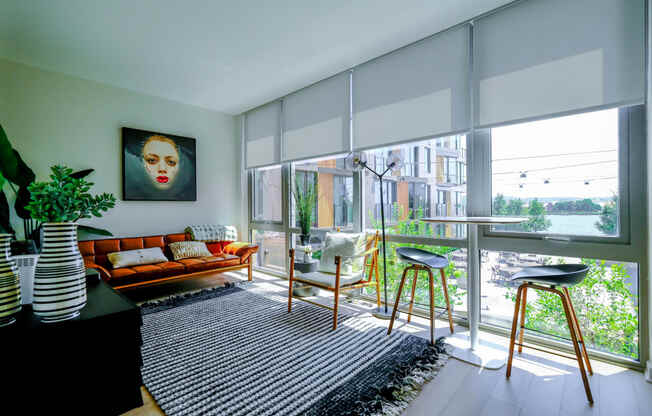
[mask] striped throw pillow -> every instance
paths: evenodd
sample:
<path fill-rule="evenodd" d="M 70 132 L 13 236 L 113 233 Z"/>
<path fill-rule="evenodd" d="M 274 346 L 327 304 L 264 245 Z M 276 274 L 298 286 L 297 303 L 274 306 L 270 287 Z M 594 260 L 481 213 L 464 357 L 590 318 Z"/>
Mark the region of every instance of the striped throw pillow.
<path fill-rule="evenodd" d="M 202 242 L 192 241 L 183 241 L 169 244 L 169 247 L 172 253 L 175 260 L 179 260 L 189 258 L 203 257 L 212 256 L 212 253 L 207 249 L 206 243 Z"/>

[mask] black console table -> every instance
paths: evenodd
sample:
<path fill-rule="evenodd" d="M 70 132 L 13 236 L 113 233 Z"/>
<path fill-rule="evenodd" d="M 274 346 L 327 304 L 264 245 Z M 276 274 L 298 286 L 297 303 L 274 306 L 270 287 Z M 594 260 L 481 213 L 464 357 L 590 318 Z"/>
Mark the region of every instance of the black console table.
<path fill-rule="evenodd" d="M 140 349 L 142 342 L 140 329 L 142 322 L 138 306 L 103 282 L 89 278 L 87 282 L 87 304 L 78 317 L 65 322 L 44 324 L 33 314 L 30 307 L 25 307 L 16 317 L 17 323 L 0 329 L 0 361 L 4 367 L 2 399 L 0 403 L 0 414 L 54 414 L 115 415 L 143 405 L 140 388 L 142 384 L 141 371 L 142 361 Z"/>

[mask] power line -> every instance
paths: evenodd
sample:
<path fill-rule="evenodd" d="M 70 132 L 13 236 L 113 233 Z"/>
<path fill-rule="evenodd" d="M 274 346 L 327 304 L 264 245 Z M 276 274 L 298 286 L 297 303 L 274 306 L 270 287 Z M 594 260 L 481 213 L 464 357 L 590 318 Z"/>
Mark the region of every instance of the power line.
<path fill-rule="evenodd" d="M 514 174 L 519 174 L 523 172 L 528 173 L 532 172 L 545 171 L 565 168 L 569 168 L 592 165 L 608 163 L 617 163 L 617 160 L 608 160 L 606 161 L 602 161 L 582 163 L 578 164 L 568 165 L 564 165 L 546 168 L 533 169 L 529 169 L 521 171 L 497 172 L 492 173 L 493 175 Z"/>
<path fill-rule="evenodd" d="M 529 159 L 544 158 L 552 157 L 567 156 L 577 155 L 592 154 L 600 153 L 615 152 L 618 150 L 616 149 L 609 150 L 602 150 L 596 151 L 578 152 L 572 153 L 556 154 L 544 155 L 530 156 L 516 157 L 510 158 L 492 159 L 492 163 L 493 162 Z"/>
<path fill-rule="evenodd" d="M 574 179 L 572 180 L 560 180 L 550 179 L 550 184 L 566 183 L 579 182 L 589 182 L 605 180 L 619 179 L 616 177 L 597 177 L 595 178 Z M 544 183 L 542 182 L 536 182 L 530 181 L 532 182 L 523 182 L 503 183 L 499 184 L 502 186 L 517 185 L 539 185 Z"/>

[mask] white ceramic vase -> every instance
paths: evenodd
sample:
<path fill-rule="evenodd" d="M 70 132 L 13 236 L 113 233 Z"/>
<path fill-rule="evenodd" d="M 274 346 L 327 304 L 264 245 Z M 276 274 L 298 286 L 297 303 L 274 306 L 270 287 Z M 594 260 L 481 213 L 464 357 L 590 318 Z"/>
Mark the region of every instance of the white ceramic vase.
<path fill-rule="evenodd" d="M 35 314 L 44 322 L 56 322 L 75 318 L 85 306 L 87 297 L 86 292 L 85 266 L 78 247 L 76 223 L 43 223 L 44 237 L 42 251 L 35 269 L 33 300 L 32 307 Z"/>
<path fill-rule="evenodd" d="M 14 323 L 15 319 L 14 315 L 21 310 L 21 299 L 20 284 L 15 261 L 11 256 L 10 250 L 11 234 L 0 234 L 0 327 Z"/>

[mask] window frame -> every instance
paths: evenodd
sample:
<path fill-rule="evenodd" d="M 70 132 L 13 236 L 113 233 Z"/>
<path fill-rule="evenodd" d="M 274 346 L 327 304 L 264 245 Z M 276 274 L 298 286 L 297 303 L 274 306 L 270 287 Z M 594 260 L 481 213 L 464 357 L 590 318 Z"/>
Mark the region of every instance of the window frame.
<path fill-rule="evenodd" d="M 631 155 L 630 150 L 630 113 L 633 107 L 618 108 L 618 158 L 619 224 L 619 236 L 594 236 L 539 232 L 525 232 L 493 230 L 489 227 L 484 227 L 483 236 L 490 238 L 506 238 L 530 240 L 538 240 L 574 243 L 617 244 L 627 244 L 631 243 L 630 222 L 630 207 L 629 190 L 630 186 L 629 169 Z M 488 151 L 484 153 L 485 163 L 489 166 L 488 175 L 490 179 L 492 174 L 491 165 L 491 129 L 487 129 L 482 132 L 489 136 Z M 488 215 L 492 215 L 492 208 L 491 203 L 493 195 L 491 178 L 489 182 L 489 210 Z"/>
<path fill-rule="evenodd" d="M 507 251 L 557 256 L 580 257 L 639 263 L 639 273 L 639 310 L 639 363 L 597 352 L 594 354 L 617 364 L 639 368 L 649 359 L 649 311 L 645 306 L 648 302 L 648 282 L 646 278 L 649 268 L 647 257 L 647 237 L 645 232 L 633 232 L 633 230 L 648 230 L 646 200 L 639 197 L 646 193 L 646 104 L 619 108 L 619 183 L 620 235 L 616 237 L 576 236 L 566 239 L 554 234 L 501 232 L 492 231 L 486 226 L 480 226 L 478 246 L 479 250 Z M 471 130 L 457 133 L 467 142 L 459 144 L 466 156 L 462 168 L 466 170 L 466 216 L 491 216 L 492 197 L 491 184 L 491 138 L 488 129 Z M 290 226 L 291 214 L 291 184 L 292 162 L 282 163 L 282 222 L 252 221 L 253 197 L 253 174 L 251 169 L 248 173 L 249 240 L 253 230 L 285 232 L 287 249 L 294 246 L 294 234 L 300 233 L 298 228 Z M 353 185 L 354 231 L 365 230 L 365 175 L 354 171 Z M 387 241 L 402 243 L 410 243 L 467 248 L 467 238 L 440 238 L 387 234 Z M 480 322 L 480 328 L 505 335 L 505 331 L 491 324 Z M 466 311 L 457 311 L 456 321 L 466 326 Z M 543 339 L 535 339 L 541 344 L 552 343 Z M 284 277 L 283 273 L 263 271 Z M 422 138 L 413 142 L 414 144 L 429 138 Z M 564 344 L 557 345 L 563 348 Z"/>

